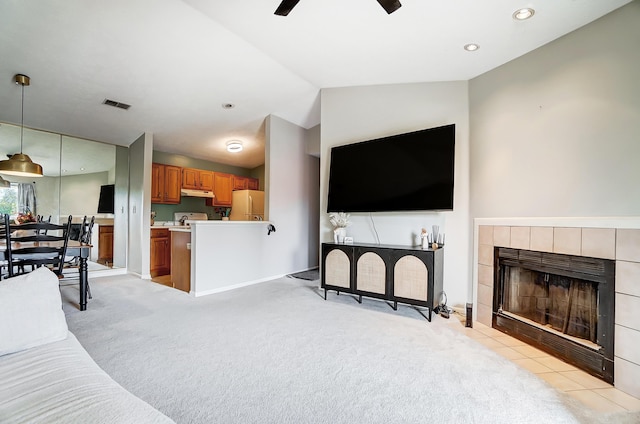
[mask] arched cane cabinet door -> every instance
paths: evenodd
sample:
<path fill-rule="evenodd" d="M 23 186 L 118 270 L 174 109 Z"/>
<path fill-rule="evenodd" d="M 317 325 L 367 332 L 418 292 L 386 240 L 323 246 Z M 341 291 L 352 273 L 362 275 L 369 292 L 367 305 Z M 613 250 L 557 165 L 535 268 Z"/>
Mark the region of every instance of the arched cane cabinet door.
<path fill-rule="evenodd" d="M 383 294 L 385 293 L 385 283 L 386 267 L 384 261 L 378 254 L 371 252 L 367 252 L 358 259 L 357 266 L 357 276 L 356 289 L 360 291 L 364 291 L 372 293 Z"/>
<path fill-rule="evenodd" d="M 349 288 L 351 276 L 350 273 L 350 261 L 346 253 L 339 249 L 335 249 L 327 254 L 325 262 L 326 264 L 325 270 L 326 274 L 325 279 L 325 284 L 333 286 Z"/>
<path fill-rule="evenodd" d="M 396 263 L 394 269 L 394 296 L 397 297 L 426 301 L 428 293 L 428 271 L 426 265 L 419 259 L 412 255 L 408 255 L 399 259 Z"/>

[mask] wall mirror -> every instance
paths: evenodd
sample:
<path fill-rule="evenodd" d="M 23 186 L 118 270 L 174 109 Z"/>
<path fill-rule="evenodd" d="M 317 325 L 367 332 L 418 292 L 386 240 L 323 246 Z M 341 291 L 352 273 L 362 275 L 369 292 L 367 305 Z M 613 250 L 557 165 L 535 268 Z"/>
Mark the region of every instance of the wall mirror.
<path fill-rule="evenodd" d="M 126 254 L 117 252 L 114 256 L 114 245 L 126 245 L 126 225 L 118 225 L 117 221 L 123 215 L 108 211 L 97 212 L 101 187 L 113 185 L 116 190 L 126 191 L 128 176 L 128 163 L 116 163 L 116 158 L 128 157 L 128 155 L 117 154 L 117 150 L 128 148 L 43 131 L 24 128 L 22 151 L 43 167 L 43 177 L 22 177 L 0 174 L 3 178 L 11 183 L 11 187 L 7 189 L 0 189 L 0 213 L 8 213 L 13 217 L 28 210 L 34 215 L 39 215 L 58 224 L 71 214 L 74 224 L 81 223 L 84 216 L 96 218 L 92 231 L 92 248 L 88 271 L 93 272 L 126 266 Z M 10 124 L 0 123 L 0 156 L 3 160 L 8 155 L 20 152 L 20 126 Z M 126 193 L 116 193 L 115 198 L 127 198 Z M 19 193 L 34 192 L 31 198 Z"/>

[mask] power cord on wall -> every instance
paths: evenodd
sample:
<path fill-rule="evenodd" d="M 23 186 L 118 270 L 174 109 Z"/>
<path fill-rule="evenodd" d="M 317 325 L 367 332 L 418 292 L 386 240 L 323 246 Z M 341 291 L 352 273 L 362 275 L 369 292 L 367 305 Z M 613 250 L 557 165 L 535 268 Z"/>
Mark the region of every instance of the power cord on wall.
<path fill-rule="evenodd" d="M 378 246 L 380 243 L 380 242 L 377 230 L 375 224 L 375 223 L 373 219 L 371 211 L 369 214 L 370 216 L 370 220 L 371 220 L 374 231 L 376 238 Z"/>

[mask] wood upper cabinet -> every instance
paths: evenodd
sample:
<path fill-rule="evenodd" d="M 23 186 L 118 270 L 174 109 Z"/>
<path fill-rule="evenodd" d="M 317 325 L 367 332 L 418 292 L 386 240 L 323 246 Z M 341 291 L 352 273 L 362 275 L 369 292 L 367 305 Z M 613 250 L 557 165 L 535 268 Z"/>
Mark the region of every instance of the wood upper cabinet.
<path fill-rule="evenodd" d="M 170 241 L 171 237 L 169 230 L 165 228 L 151 228 L 151 243 L 150 248 L 151 252 L 150 263 L 150 273 L 152 277 L 170 274 L 171 270 L 171 245 Z"/>
<path fill-rule="evenodd" d="M 200 184 L 199 189 L 210 191 L 214 190 L 214 172 L 212 171 L 207 171 L 201 170 L 199 173 L 199 178 Z"/>
<path fill-rule="evenodd" d="M 233 179 L 233 190 L 243 190 L 248 188 L 248 177 L 240 176 L 235 176 L 234 174 Z"/>
<path fill-rule="evenodd" d="M 214 184 L 213 190 L 215 197 L 212 199 L 206 199 L 206 205 L 211 206 L 223 206 L 230 207 L 232 203 L 233 179 L 233 175 L 224 173 L 214 172 L 213 178 Z"/>
<path fill-rule="evenodd" d="M 152 190 L 151 203 L 178 204 L 180 203 L 180 190 L 181 186 L 180 182 L 181 174 L 181 168 L 176 166 L 153 163 L 152 166 Z"/>
<path fill-rule="evenodd" d="M 259 190 L 259 179 L 255 178 L 248 178 L 248 184 L 247 188 L 250 190 Z"/>
<path fill-rule="evenodd" d="M 259 190 L 259 180 L 255 178 L 241 176 L 237 176 L 233 175 L 233 190 L 242 190 L 246 189 L 253 190 Z"/>
<path fill-rule="evenodd" d="M 182 168 L 182 188 L 188 189 L 205 190 L 209 191 L 213 190 L 214 186 L 214 171 L 201 170 L 192 168 Z"/>

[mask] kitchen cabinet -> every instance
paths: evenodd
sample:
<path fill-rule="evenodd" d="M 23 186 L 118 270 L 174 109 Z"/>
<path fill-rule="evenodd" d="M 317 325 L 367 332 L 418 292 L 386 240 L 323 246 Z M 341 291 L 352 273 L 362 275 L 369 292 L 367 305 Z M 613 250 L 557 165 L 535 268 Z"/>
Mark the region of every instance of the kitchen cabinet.
<path fill-rule="evenodd" d="M 171 231 L 171 278 L 174 288 L 187 292 L 190 292 L 190 275 L 191 253 L 191 232 L 175 231 Z"/>
<path fill-rule="evenodd" d="M 97 262 L 104 265 L 109 266 L 113 264 L 113 225 L 98 225 L 98 258 Z"/>
<path fill-rule="evenodd" d="M 213 179 L 214 184 L 213 191 L 216 196 L 212 199 L 206 199 L 206 205 L 211 206 L 218 206 L 231 207 L 232 202 L 233 180 L 234 175 L 224 173 L 214 172 Z"/>
<path fill-rule="evenodd" d="M 170 240 L 171 236 L 169 230 L 166 228 L 151 228 L 151 244 L 150 248 L 151 252 L 150 265 L 150 273 L 152 278 L 157 276 L 168 275 L 171 271 L 171 249 Z"/>
<path fill-rule="evenodd" d="M 212 191 L 214 188 L 214 171 L 201 170 L 192 168 L 182 168 L 182 188 L 187 189 L 203 190 Z"/>
<path fill-rule="evenodd" d="M 233 179 L 233 190 L 243 190 L 248 188 L 248 177 L 240 176 L 235 176 L 234 174 Z"/>
<path fill-rule="evenodd" d="M 259 179 L 255 178 L 248 178 L 248 184 L 247 188 L 250 190 L 259 190 Z"/>
<path fill-rule="evenodd" d="M 242 176 L 237 176 L 233 175 L 233 190 L 243 190 L 247 189 L 252 190 L 259 190 L 259 180 L 255 178 L 248 177 Z"/>
<path fill-rule="evenodd" d="M 176 166 L 153 163 L 152 166 L 152 194 L 151 203 L 167 204 L 179 204 L 181 199 L 180 193 L 181 183 L 181 168 Z"/>

